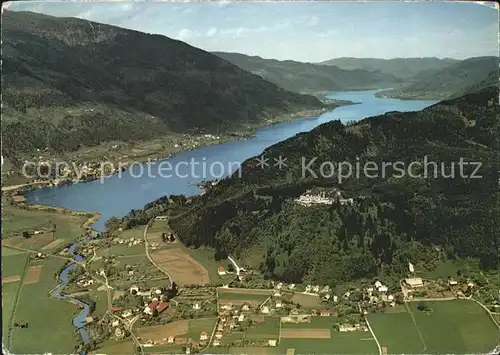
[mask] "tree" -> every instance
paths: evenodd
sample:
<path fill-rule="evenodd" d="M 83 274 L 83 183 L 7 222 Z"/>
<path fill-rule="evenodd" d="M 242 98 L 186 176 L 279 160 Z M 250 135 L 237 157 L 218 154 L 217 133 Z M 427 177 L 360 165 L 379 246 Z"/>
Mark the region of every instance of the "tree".
<path fill-rule="evenodd" d="M 26 238 L 26 239 L 31 237 L 30 233 L 26 231 L 23 231 L 22 233 L 22 237 L 25 238 Z"/>
<path fill-rule="evenodd" d="M 154 307 L 152 312 L 152 316 L 154 317 L 158 317 L 159 313 L 156 307 Z"/>

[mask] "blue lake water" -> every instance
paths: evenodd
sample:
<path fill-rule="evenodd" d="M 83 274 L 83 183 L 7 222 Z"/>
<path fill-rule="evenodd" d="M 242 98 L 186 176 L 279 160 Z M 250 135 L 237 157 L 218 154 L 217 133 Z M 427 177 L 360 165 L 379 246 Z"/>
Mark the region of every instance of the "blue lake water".
<path fill-rule="evenodd" d="M 237 169 L 239 163 L 253 156 L 259 155 L 265 148 L 291 137 L 299 133 L 309 131 L 321 124 L 338 119 L 344 122 L 382 114 L 391 111 L 417 111 L 436 103 L 436 101 L 422 100 L 401 100 L 374 97 L 377 90 L 371 91 L 341 92 L 328 95 L 328 98 L 350 100 L 361 104 L 340 107 L 316 117 L 287 122 L 259 129 L 254 137 L 247 140 L 240 140 L 222 144 L 209 146 L 190 151 L 185 151 L 165 160 L 142 164 L 132 169 L 105 179 L 54 188 L 35 189 L 26 196 L 28 202 L 61 207 L 83 211 L 100 212 L 102 216 L 92 227 L 98 231 L 104 230 L 104 222 L 112 216 L 120 217 L 126 214 L 132 209 L 138 209 L 161 196 L 173 194 L 195 195 L 202 191 L 195 185 L 201 181 L 219 178 L 221 173 L 228 174 Z M 165 177 L 160 177 L 158 171 L 160 164 L 166 169 L 172 168 L 171 172 L 164 170 L 159 171 Z M 185 164 L 192 161 L 197 162 L 198 166 Z M 207 167 L 205 175 L 203 166 Z M 177 167 L 177 174 L 173 173 Z"/>

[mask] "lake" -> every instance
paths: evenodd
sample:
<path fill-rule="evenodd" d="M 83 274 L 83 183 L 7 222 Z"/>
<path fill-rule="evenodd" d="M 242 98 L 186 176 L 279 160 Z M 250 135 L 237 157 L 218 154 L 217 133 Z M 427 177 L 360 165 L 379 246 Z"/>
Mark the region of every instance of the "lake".
<path fill-rule="evenodd" d="M 316 117 L 295 120 L 270 126 L 257 130 L 256 135 L 250 139 L 209 146 L 190 151 L 181 152 L 170 158 L 150 163 L 141 164 L 120 174 L 100 180 L 57 187 L 32 190 L 27 196 L 27 202 L 67 208 L 73 210 L 99 212 L 102 216 L 92 227 L 98 231 L 103 231 L 105 221 L 113 216 L 122 217 L 132 209 L 140 209 L 146 204 L 164 195 L 181 194 L 191 196 L 202 192 L 196 185 L 201 181 L 219 178 L 236 170 L 239 163 L 253 156 L 257 156 L 267 147 L 294 136 L 299 133 L 309 131 L 321 124 L 334 120 L 352 121 L 393 111 L 417 111 L 436 103 L 436 101 L 422 100 L 403 100 L 374 97 L 378 90 L 368 91 L 340 92 L 327 95 L 332 99 L 350 100 L 361 104 L 340 107 Z"/>

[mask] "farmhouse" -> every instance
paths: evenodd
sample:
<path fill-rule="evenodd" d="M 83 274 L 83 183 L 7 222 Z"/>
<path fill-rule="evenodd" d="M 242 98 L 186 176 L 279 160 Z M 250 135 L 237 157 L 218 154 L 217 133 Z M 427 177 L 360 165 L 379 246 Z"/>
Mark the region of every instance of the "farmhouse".
<path fill-rule="evenodd" d="M 384 285 L 383 285 L 379 287 L 378 290 L 380 292 L 384 292 L 382 293 L 388 292 L 388 287 Z"/>
<path fill-rule="evenodd" d="M 239 323 L 240 322 L 244 321 L 245 317 L 244 314 L 240 314 L 238 318 Z"/>
<path fill-rule="evenodd" d="M 261 312 L 265 314 L 269 314 L 270 312 L 269 307 L 265 306 L 263 308 L 262 306 Z"/>
<path fill-rule="evenodd" d="M 122 317 L 126 318 L 132 316 L 132 311 L 129 309 L 126 310 L 122 312 Z"/>
<path fill-rule="evenodd" d="M 173 344 L 175 340 L 174 336 L 169 336 L 167 340 L 168 345 L 169 344 Z"/>
<path fill-rule="evenodd" d="M 224 267 L 222 266 L 221 265 L 218 269 L 218 275 L 221 276 L 226 275 L 226 272 Z"/>
<path fill-rule="evenodd" d="M 332 313 L 328 310 L 321 310 L 320 312 L 320 316 L 330 316 L 331 314 Z"/>
<path fill-rule="evenodd" d="M 215 336 L 216 339 L 221 339 L 222 337 L 222 331 L 221 333 L 220 331 L 216 333 Z"/>
<path fill-rule="evenodd" d="M 319 292 L 320 286 L 316 285 L 314 287 L 313 285 L 312 291 L 316 293 Z"/>
<path fill-rule="evenodd" d="M 406 277 L 405 282 L 409 287 L 414 288 L 422 287 L 423 286 L 423 282 L 421 278 L 407 278 Z"/>
<path fill-rule="evenodd" d="M 220 346 L 220 341 L 216 339 L 217 340 L 214 340 L 212 344 L 214 345 L 212 346 Z"/>
<path fill-rule="evenodd" d="M 241 307 L 242 312 L 243 311 L 249 311 L 250 309 L 250 305 L 246 303 Z"/>
<path fill-rule="evenodd" d="M 202 332 L 200 335 L 200 341 L 203 341 L 208 339 L 208 334 L 206 332 Z"/>
<path fill-rule="evenodd" d="M 280 297 L 281 295 L 282 294 L 278 291 L 274 292 L 273 296 L 276 297 Z"/>
<path fill-rule="evenodd" d="M 268 341 L 269 346 L 274 347 L 277 345 L 277 340 L 275 339 L 271 340 Z"/>
<path fill-rule="evenodd" d="M 193 309 L 198 310 L 201 308 L 199 303 L 196 303 L 193 305 Z"/>
<path fill-rule="evenodd" d="M 454 280 L 449 280 L 449 284 L 450 286 L 454 286 L 458 284 L 458 282 Z"/>
<path fill-rule="evenodd" d="M 221 309 L 226 310 L 231 310 L 233 308 L 232 304 L 225 304 L 221 306 Z"/>
<path fill-rule="evenodd" d="M 283 306 L 283 305 L 281 301 L 277 301 L 276 304 L 276 308 L 282 308 Z"/>
<path fill-rule="evenodd" d="M 164 311 L 168 306 L 168 302 L 161 302 L 157 300 L 154 301 L 149 304 L 149 305 L 145 307 L 144 312 L 144 313 L 152 316 L 155 308 L 158 313 L 158 314 Z"/>

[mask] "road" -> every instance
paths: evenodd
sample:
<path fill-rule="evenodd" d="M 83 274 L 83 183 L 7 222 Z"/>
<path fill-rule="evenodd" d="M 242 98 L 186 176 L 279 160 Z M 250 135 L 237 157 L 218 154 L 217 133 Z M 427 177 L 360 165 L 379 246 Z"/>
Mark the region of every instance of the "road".
<path fill-rule="evenodd" d="M 145 248 L 145 252 L 147 257 L 154 266 L 158 269 L 165 274 L 166 274 L 169 279 L 171 285 L 173 284 L 173 280 L 171 276 L 168 272 L 157 265 L 151 257 L 149 251 L 149 244 L 147 238 L 147 233 L 149 225 L 149 223 L 155 220 L 153 219 L 148 223 L 146 224 L 143 235 Z"/>
<path fill-rule="evenodd" d="M 364 319 L 369 330 L 377 345 L 379 353 L 379 355 L 383 355 L 382 348 L 378 340 L 373 331 L 367 318 L 364 314 L 361 307 L 360 303 L 358 303 L 359 310 L 361 314 L 363 314 Z M 281 322 L 280 325 L 281 327 Z"/>
<path fill-rule="evenodd" d="M 230 261 L 233 265 L 236 270 L 236 273 L 238 277 L 240 272 L 240 271 L 245 269 L 238 266 L 234 259 L 229 256 L 228 255 L 228 260 L 230 260 Z"/>

